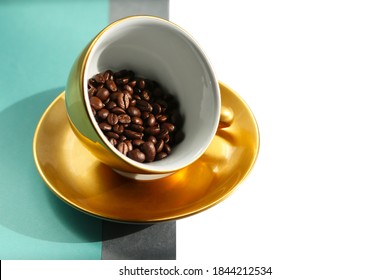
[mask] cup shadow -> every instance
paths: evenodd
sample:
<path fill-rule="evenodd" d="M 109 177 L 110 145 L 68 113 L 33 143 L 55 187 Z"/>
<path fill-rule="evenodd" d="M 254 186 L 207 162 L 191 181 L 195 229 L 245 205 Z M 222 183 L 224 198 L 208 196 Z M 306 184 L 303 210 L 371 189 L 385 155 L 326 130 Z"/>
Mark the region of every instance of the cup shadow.
<path fill-rule="evenodd" d="M 56 88 L 35 94 L 11 105 L 0 112 L 0 130 L 2 134 L 0 138 L 0 150 L 1 154 L 0 167 L 0 175 L 2 179 L 0 185 L 0 225 L 20 234 L 38 239 L 59 242 L 77 243 L 82 242 L 92 242 L 101 240 L 101 220 L 80 212 L 64 203 L 49 190 L 39 175 L 34 163 L 32 151 L 32 141 L 36 127 L 43 113 L 48 106 L 64 89 Z"/>
<path fill-rule="evenodd" d="M 156 224 L 128 224 L 105 221 L 87 214 L 83 213 L 69 205 L 52 193 L 39 175 L 33 159 L 32 142 L 36 127 L 43 113 L 50 104 L 64 89 L 56 88 L 35 94 L 11 105 L 0 112 L 0 130 L 2 134 L 0 138 L 0 178 L 2 178 L 0 185 L 0 229 L 3 227 L 22 235 L 35 239 L 63 243 L 79 243 L 102 242 L 102 259 L 175 259 L 176 253 L 176 231 L 175 222 Z M 1 239 L 0 244 L 8 241 Z"/>

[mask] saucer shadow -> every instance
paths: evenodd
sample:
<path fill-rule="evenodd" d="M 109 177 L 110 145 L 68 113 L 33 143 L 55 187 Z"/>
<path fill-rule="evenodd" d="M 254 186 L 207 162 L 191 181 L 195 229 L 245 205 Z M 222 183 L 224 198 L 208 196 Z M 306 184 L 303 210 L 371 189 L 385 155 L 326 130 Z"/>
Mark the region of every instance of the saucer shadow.
<path fill-rule="evenodd" d="M 2 179 L 0 185 L 0 225 L 20 234 L 42 240 L 72 243 L 101 241 L 101 221 L 93 217 L 80 212 L 66 204 L 53 194 L 47 187 L 39 175 L 34 162 L 32 148 L 32 142 L 36 127 L 44 111 L 54 99 L 63 89 L 57 88 L 38 93 L 13 104 L 0 112 L 0 129 L 2 133 L 0 139 L 0 150 L 1 154 L 0 165 L 0 175 Z"/>

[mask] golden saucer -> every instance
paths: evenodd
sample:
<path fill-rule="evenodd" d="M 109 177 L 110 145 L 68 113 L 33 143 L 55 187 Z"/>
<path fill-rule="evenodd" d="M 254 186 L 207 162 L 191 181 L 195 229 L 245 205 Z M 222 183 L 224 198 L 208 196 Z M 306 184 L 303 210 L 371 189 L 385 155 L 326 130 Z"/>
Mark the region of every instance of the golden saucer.
<path fill-rule="evenodd" d="M 64 93 L 60 94 L 45 111 L 36 129 L 33 144 L 34 159 L 39 173 L 52 191 L 63 200 L 75 208 L 92 215 L 105 219 L 122 222 L 141 223 L 147 223 L 174 220 L 198 213 L 211 207 L 228 197 L 241 181 L 247 176 L 255 162 L 259 151 L 259 131 L 254 117 L 249 108 L 237 93 L 220 83 L 222 104 L 234 112 L 234 118 L 232 124 L 226 128 L 219 129 L 210 146 L 198 161 L 168 177 L 152 181 L 137 181 L 120 176 L 109 167 L 101 163 L 85 149 L 73 133 L 67 119 Z"/>

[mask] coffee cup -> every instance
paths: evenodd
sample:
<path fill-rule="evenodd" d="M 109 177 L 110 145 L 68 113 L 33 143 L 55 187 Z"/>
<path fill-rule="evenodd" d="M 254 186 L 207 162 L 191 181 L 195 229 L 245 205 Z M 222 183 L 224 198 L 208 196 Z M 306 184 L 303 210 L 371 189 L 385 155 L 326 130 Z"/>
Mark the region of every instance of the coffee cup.
<path fill-rule="evenodd" d="M 139 180 L 149 180 L 158 179 L 169 175 L 189 165 L 198 159 L 209 146 L 220 124 L 221 102 L 218 80 L 207 57 L 193 37 L 179 26 L 169 21 L 154 16 L 133 16 L 124 18 L 112 23 L 105 28 L 92 39 L 76 59 L 69 75 L 65 91 L 65 100 L 68 119 L 73 131 L 81 142 L 98 160 L 123 176 Z M 107 70 L 118 71 L 122 69 L 129 69 L 141 76 L 158 82 L 164 90 L 176 98 L 179 104 L 180 112 L 184 120 L 182 130 L 184 134 L 184 139 L 174 147 L 168 156 L 158 161 L 146 162 L 139 162 L 130 158 L 116 149 L 100 128 L 90 103 L 90 95 L 88 91 L 88 82 L 91 77 Z M 231 112 L 223 114 L 227 119 L 222 126 L 228 125 Z"/>

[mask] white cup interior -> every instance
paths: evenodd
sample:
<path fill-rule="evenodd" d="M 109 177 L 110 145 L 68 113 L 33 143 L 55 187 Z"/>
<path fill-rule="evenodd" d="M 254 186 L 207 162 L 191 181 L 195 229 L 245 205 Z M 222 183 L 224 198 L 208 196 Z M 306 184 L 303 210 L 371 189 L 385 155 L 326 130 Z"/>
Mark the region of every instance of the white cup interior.
<path fill-rule="evenodd" d="M 93 46 L 86 63 L 84 75 L 84 95 L 86 104 L 89 104 L 87 89 L 87 80 L 96 74 L 109 69 L 115 71 L 123 69 L 132 70 L 138 75 L 159 82 L 164 89 L 176 96 L 180 104 L 180 110 L 184 118 L 184 125 L 183 130 L 185 137 L 181 143 L 173 148 L 171 154 L 165 159 L 148 163 L 139 163 L 128 158 L 117 151 L 109 142 L 100 130 L 89 106 L 88 111 L 96 129 L 105 143 L 119 156 L 133 165 L 145 170 L 159 172 L 168 172 L 179 169 L 194 161 L 202 155 L 214 137 L 218 126 L 221 102 L 218 83 L 211 66 L 205 55 L 193 38 L 175 24 L 159 18 L 143 16 L 136 16 L 119 21 L 111 26 L 102 33 Z"/>

